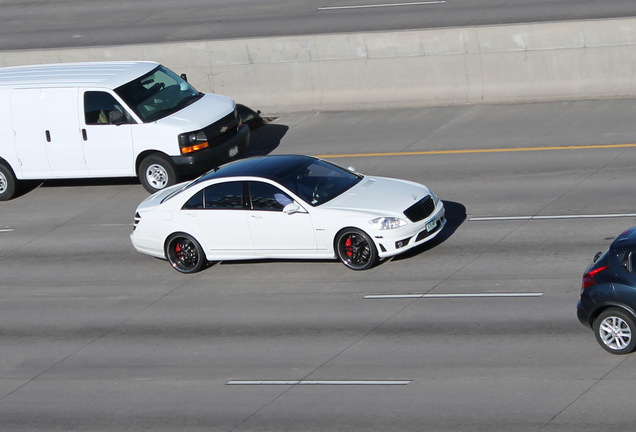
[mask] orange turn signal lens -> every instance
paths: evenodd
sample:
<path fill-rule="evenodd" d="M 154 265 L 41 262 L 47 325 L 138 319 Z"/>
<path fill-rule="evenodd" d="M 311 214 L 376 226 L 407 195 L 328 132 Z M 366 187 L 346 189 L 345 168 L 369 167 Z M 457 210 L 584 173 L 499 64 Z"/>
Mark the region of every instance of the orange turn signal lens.
<path fill-rule="evenodd" d="M 181 149 L 181 153 L 183 154 L 187 154 L 201 150 L 209 147 L 209 143 L 206 141 L 204 142 L 198 143 L 191 146 L 183 147 Z"/>

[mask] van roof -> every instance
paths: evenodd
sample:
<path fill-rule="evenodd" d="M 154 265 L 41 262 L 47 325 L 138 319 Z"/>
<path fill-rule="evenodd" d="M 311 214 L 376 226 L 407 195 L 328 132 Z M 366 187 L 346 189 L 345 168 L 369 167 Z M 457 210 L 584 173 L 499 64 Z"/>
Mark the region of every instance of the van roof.
<path fill-rule="evenodd" d="M 0 68 L 0 88 L 27 88 L 50 87 L 102 87 L 112 89 L 116 88 L 151 71 L 159 65 L 155 62 L 141 61 L 123 61 L 121 62 L 102 62 L 68 63 L 23 66 Z"/>

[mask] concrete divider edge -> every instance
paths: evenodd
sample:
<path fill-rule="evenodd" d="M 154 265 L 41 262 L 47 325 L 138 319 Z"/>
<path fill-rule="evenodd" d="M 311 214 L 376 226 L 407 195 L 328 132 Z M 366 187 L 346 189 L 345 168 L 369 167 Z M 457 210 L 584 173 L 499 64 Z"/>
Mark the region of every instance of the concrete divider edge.
<path fill-rule="evenodd" d="M 579 99 L 636 97 L 636 18 L 617 19 L 557 22 L 492 26 L 258 38 L 82 48 L 66 48 L 42 50 L 7 51 L 0 52 L 0 66 L 83 61 L 128 60 L 155 60 L 180 73 L 187 73 L 192 84 L 200 90 L 228 95 L 240 103 L 267 113 L 304 111 L 398 108 L 465 104 L 530 102 Z"/>

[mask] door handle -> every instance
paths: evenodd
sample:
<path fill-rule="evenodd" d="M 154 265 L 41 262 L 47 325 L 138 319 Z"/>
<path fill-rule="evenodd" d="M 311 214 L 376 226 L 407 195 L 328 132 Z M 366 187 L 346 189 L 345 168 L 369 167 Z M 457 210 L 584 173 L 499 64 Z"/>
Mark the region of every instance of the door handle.
<path fill-rule="evenodd" d="M 51 141 L 51 135 L 49 130 L 45 130 L 45 133 L 46 141 L 50 143 Z"/>
<path fill-rule="evenodd" d="M 87 141 L 87 133 L 86 129 L 83 128 L 82 131 L 82 137 L 84 141 Z"/>

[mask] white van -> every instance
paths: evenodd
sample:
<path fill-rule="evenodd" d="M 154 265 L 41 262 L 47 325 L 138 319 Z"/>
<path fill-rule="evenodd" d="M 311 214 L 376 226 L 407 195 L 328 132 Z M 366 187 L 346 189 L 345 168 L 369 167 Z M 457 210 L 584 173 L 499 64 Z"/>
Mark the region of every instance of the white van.
<path fill-rule="evenodd" d="M 154 192 L 176 183 L 180 175 L 202 172 L 235 157 L 247 149 L 250 135 L 248 127 L 242 123 L 233 100 L 224 96 L 200 93 L 183 78 L 156 62 L 98 62 L 42 65 L 0 68 L 0 201 L 10 199 L 14 194 L 18 181 L 30 179 L 58 179 L 108 177 L 138 177 L 147 191 Z"/>

